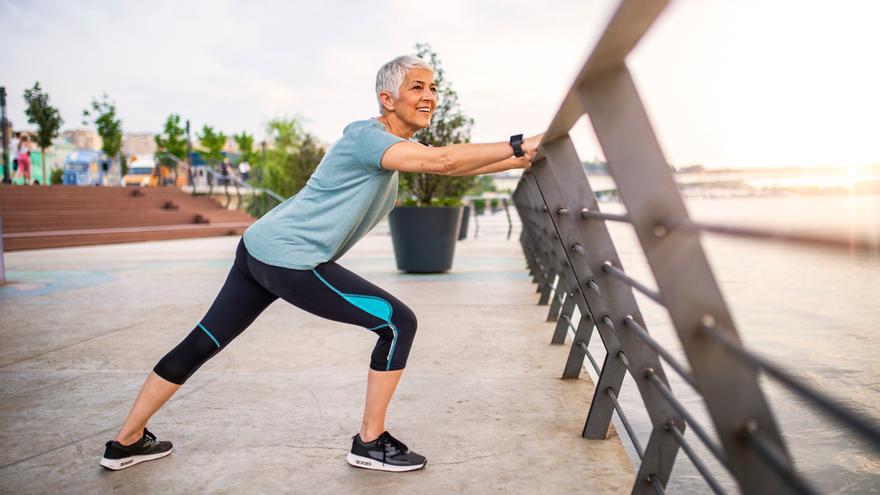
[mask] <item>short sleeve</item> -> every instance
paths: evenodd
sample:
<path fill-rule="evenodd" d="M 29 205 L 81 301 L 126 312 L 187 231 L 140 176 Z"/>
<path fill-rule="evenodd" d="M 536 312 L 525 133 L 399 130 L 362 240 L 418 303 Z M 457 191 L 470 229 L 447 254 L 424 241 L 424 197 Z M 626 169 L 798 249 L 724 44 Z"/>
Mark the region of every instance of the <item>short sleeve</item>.
<path fill-rule="evenodd" d="M 375 126 L 370 125 L 364 127 L 361 131 L 357 141 L 358 151 L 358 155 L 362 163 L 369 168 L 378 170 L 381 169 L 381 161 L 382 157 L 389 147 L 398 142 L 405 141 L 403 138 L 393 135 Z"/>

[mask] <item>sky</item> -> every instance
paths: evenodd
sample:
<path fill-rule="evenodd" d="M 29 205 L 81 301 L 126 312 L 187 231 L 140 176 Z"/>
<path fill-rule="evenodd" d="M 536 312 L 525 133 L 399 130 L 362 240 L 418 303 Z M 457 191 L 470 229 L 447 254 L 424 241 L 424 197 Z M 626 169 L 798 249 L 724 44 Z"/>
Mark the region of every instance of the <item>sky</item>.
<path fill-rule="evenodd" d="M 450 0 L 432 3 L 402 1 L 245 1 L 88 0 L 48 1 L 0 0 L 0 31 L 4 40 L 0 63 L 0 84 L 7 88 L 9 117 L 17 129 L 29 127 L 23 112 L 23 90 L 39 81 L 61 113 L 67 129 L 82 126 L 81 112 L 93 98 L 105 92 L 115 101 L 126 132 L 159 132 L 168 114 L 177 112 L 197 129 L 206 123 L 229 134 L 247 131 L 261 139 L 266 122 L 274 117 L 297 116 L 321 142 L 333 143 L 348 122 L 378 115 L 373 86 L 377 69 L 396 55 L 414 52 L 415 42 L 429 42 L 439 56 L 465 113 L 475 120 L 471 140 L 478 142 L 506 140 L 510 134 L 542 132 L 550 121 L 617 4 L 611 0 L 552 1 L 537 9 L 534 2 Z M 880 163 L 880 66 L 876 61 L 880 35 L 874 25 L 880 17 L 880 2 L 853 0 L 828 1 L 760 0 L 675 0 L 629 58 L 629 64 L 668 161 L 677 166 L 700 164 L 713 168 L 835 165 L 854 166 Z M 586 118 L 571 132 L 582 159 L 602 156 Z"/>

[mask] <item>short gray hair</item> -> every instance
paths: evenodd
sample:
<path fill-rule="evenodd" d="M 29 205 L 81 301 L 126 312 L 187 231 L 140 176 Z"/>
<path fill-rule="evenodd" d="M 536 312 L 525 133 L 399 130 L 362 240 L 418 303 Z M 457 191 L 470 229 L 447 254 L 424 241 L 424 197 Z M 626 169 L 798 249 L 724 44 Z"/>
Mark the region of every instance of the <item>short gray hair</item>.
<path fill-rule="evenodd" d="M 434 71 L 434 67 L 424 60 L 414 55 L 404 55 L 395 58 L 382 66 L 377 73 L 375 89 L 378 103 L 379 101 L 380 114 L 385 111 L 379 96 L 382 91 L 389 91 L 395 98 L 399 98 L 399 87 L 403 84 L 407 71 L 416 68 L 422 68 Z"/>

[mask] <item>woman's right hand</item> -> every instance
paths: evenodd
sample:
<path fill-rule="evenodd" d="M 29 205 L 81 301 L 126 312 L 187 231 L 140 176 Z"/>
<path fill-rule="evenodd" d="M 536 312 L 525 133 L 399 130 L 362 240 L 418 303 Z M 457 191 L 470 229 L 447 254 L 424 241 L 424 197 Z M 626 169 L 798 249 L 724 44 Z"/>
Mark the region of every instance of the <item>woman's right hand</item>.
<path fill-rule="evenodd" d="M 541 133 L 527 138 L 523 142 L 522 147 L 524 152 L 529 159 L 531 159 L 535 156 L 538 147 L 545 133 Z"/>

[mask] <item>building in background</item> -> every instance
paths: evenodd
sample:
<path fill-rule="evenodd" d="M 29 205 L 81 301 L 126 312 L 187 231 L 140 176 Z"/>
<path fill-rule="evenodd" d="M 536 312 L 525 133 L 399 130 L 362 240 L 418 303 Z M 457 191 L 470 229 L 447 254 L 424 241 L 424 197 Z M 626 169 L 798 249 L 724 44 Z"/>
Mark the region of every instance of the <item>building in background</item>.
<path fill-rule="evenodd" d="M 74 130 L 64 130 L 61 134 L 64 139 L 78 149 L 100 150 L 102 145 L 102 140 L 96 132 L 90 129 L 84 128 L 79 128 Z"/>
<path fill-rule="evenodd" d="M 127 156 L 136 155 L 151 155 L 155 154 L 157 150 L 157 146 L 155 141 L 154 134 L 150 133 L 127 133 L 123 135 L 122 149 L 122 153 Z"/>

